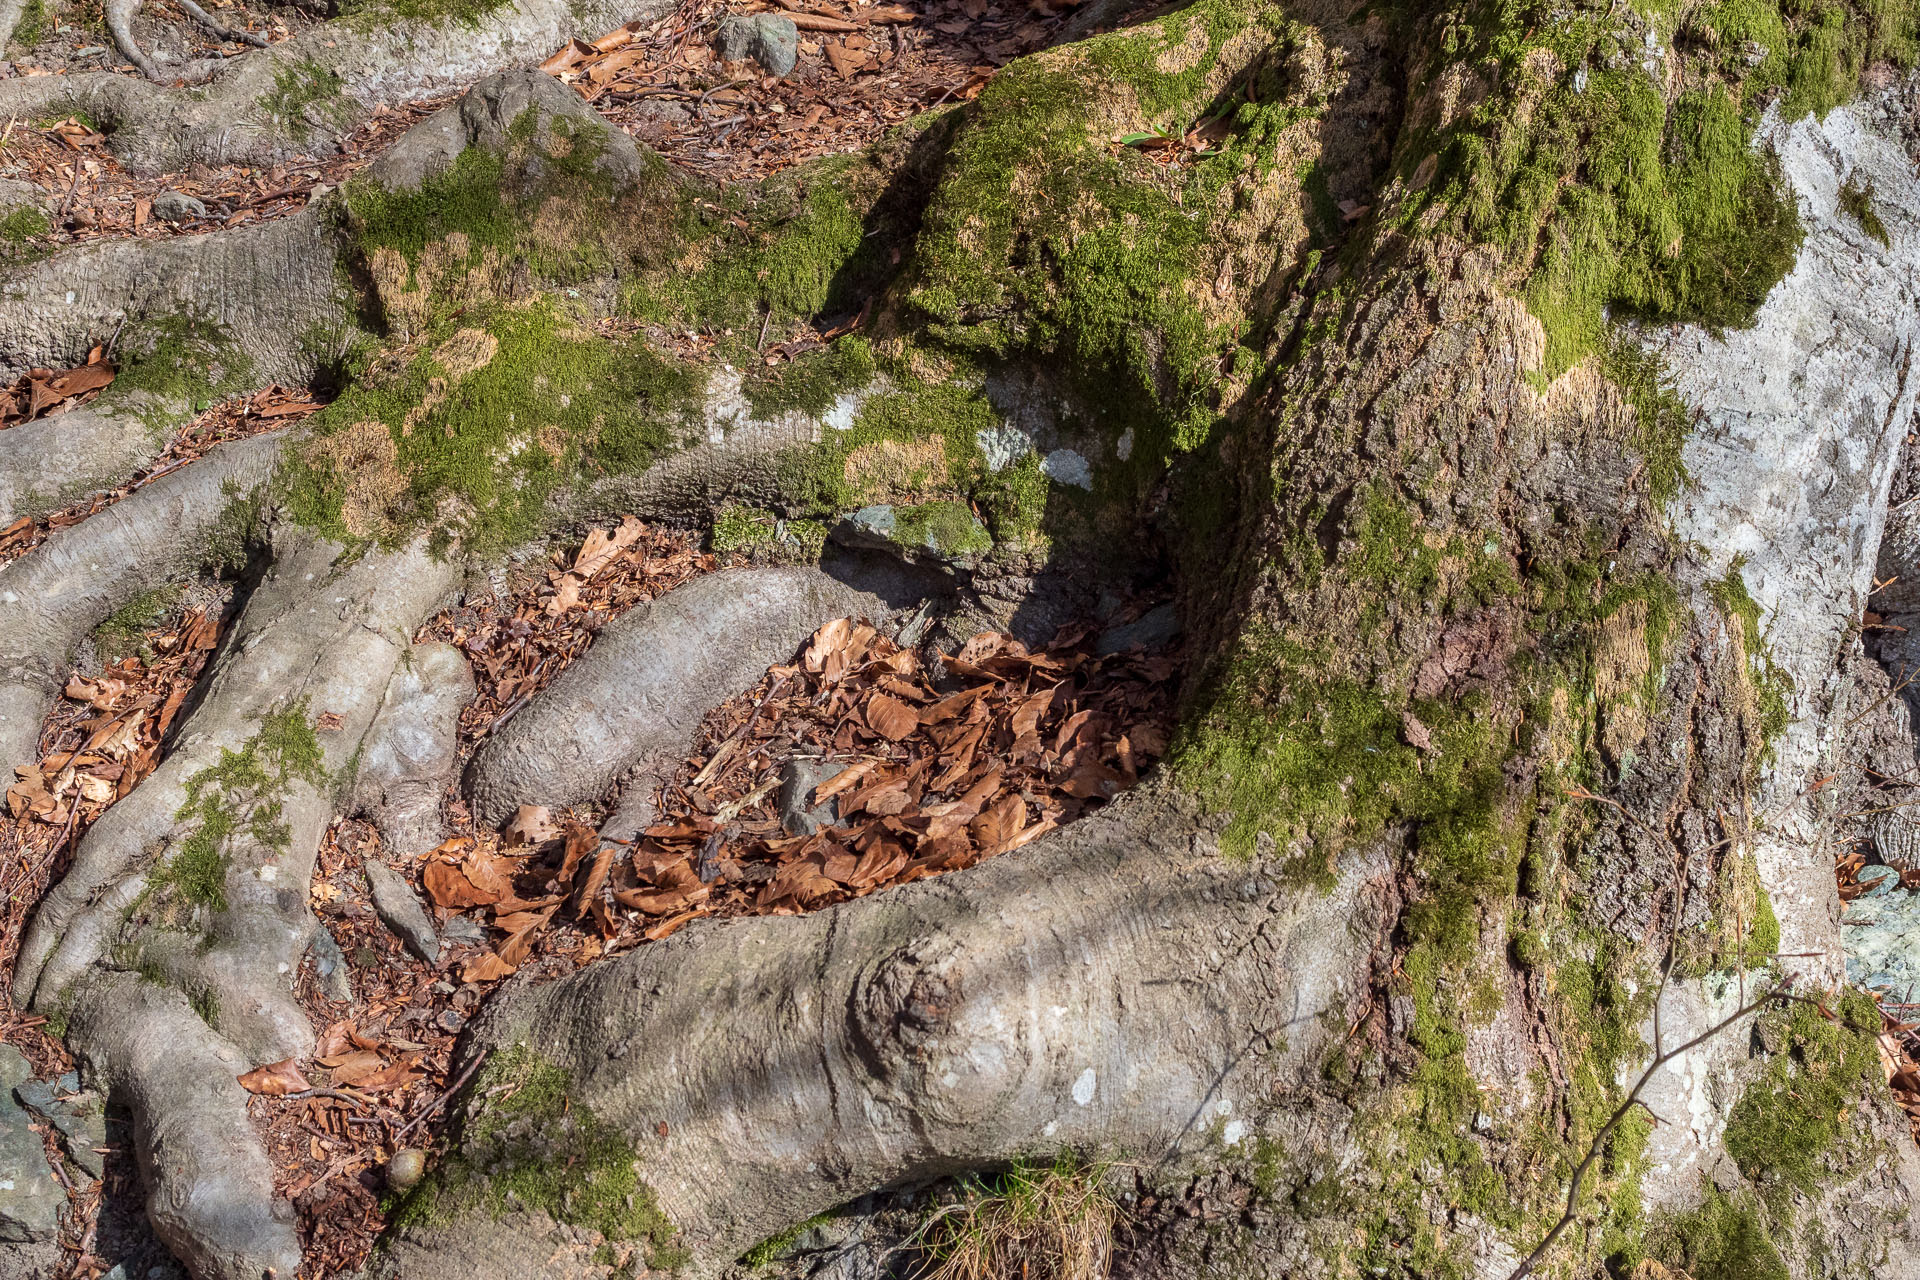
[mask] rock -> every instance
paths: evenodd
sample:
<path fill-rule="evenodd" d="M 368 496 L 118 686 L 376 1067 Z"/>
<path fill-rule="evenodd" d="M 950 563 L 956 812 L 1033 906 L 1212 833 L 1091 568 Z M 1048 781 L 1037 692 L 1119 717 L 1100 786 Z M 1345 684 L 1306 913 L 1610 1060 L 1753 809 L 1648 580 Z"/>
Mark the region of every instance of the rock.
<path fill-rule="evenodd" d="M 370 884 L 375 910 L 381 921 L 415 954 L 430 964 L 437 963 L 439 944 L 432 924 L 419 900 L 401 877 L 377 859 L 369 859 L 362 865 Z"/>
<path fill-rule="evenodd" d="M 0 1044 L 0 1088 L 9 1093 L 30 1081 L 35 1073 L 31 1063 L 12 1045 Z"/>
<path fill-rule="evenodd" d="M 166 190 L 157 194 L 152 201 L 152 216 L 163 221 L 178 223 L 206 217 L 208 212 L 206 207 L 200 200 L 176 191 Z"/>
<path fill-rule="evenodd" d="M 416 1148 L 406 1148 L 395 1152 L 388 1162 L 387 1175 L 388 1184 L 396 1190 L 404 1191 L 410 1189 L 419 1183 L 424 1173 L 425 1163 L 424 1152 Z"/>
<path fill-rule="evenodd" d="M 467 1018 L 458 1010 L 449 1008 L 441 1011 L 435 1019 L 435 1024 L 440 1030 L 449 1034 L 457 1034 L 464 1028 Z"/>
<path fill-rule="evenodd" d="M 12 1088 L 0 1094 L 0 1242 L 34 1242 L 52 1239 L 59 1230 L 58 1212 L 66 1196 L 50 1170 L 40 1135 L 31 1125 L 27 1112 L 15 1102 Z M 13 1075 L 25 1060 L 8 1047 L 4 1069 Z"/>
<path fill-rule="evenodd" d="M 1178 613 L 1170 603 L 1153 608 L 1134 621 L 1102 632 L 1096 641 L 1096 651 L 1101 656 L 1123 653 L 1135 648 L 1152 651 L 1164 648 L 1180 634 L 1182 626 Z"/>
<path fill-rule="evenodd" d="M 1848 980 L 1863 989 L 1890 987 L 1896 999 L 1912 999 L 1908 992 L 1920 992 L 1920 894 L 1899 891 L 1855 899 L 1846 905 L 1842 917 L 1841 937 L 1845 948 L 1845 967 Z"/>
<path fill-rule="evenodd" d="M 334 938 L 325 928 L 317 928 L 310 948 L 314 957 L 316 973 L 329 1000 L 350 1003 L 355 999 L 347 960 Z"/>
<path fill-rule="evenodd" d="M 721 23 L 716 38 L 716 47 L 723 60 L 735 61 L 750 57 L 757 61 L 774 77 L 785 77 L 796 66 L 798 49 L 798 30 L 792 19 L 772 13 L 730 16 Z"/>
<path fill-rule="evenodd" d="M 797 758 L 788 761 L 782 769 L 778 794 L 778 809 L 783 830 L 790 836 L 812 835 L 824 824 L 830 824 L 837 820 L 837 803 L 833 798 L 820 805 L 809 804 L 813 789 L 842 771 L 845 764 L 813 759 Z"/>
<path fill-rule="evenodd" d="M 77 1166 L 96 1179 L 104 1177 L 104 1157 L 95 1149 L 106 1145 L 107 1137 L 103 1102 L 96 1093 L 79 1092 L 77 1075 L 70 1073 L 56 1082 L 28 1081 L 16 1087 L 13 1093 L 21 1104 L 58 1129 L 67 1153 Z"/>
<path fill-rule="evenodd" d="M 442 927 L 441 935 L 444 942 L 482 944 L 486 939 L 486 929 L 477 921 L 467 915 L 456 915 L 448 919 Z"/>
<path fill-rule="evenodd" d="M 1856 881 L 1865 887 L 1861 897 L 1872 897 L 1886 894 L 1900 885 L 1900 874 L 1894 867 L 1877 865 L 1862 868 L 1857 874 Z"/>
<path fill-rule="evenodd" d="M 992 537 L 965 503 L 942 500 L 910 506 L 879 505 L 862 508 L 842 518 L 831 531 L 832 538 L 845 545 L 907 553 L 907 558 L 915 562 L 956 562 L 966 565 L 992 547 Z"/>

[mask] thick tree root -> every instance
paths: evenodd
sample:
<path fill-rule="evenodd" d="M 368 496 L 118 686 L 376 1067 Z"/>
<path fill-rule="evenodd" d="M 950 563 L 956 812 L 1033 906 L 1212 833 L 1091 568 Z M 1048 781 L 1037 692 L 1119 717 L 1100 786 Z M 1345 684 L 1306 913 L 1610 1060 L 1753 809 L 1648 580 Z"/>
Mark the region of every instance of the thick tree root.
<path fill-rule="evenodd" d="M 355 779 L 354 808 L 376 823 L 386 849 L 403 857 L 413 857 L 438 845 L 444 833 L 440 807 L 457 764 L 459 715 L 476 694 L 475 680 L 465 658 L 451 645 L 429 643 L 413 646 L 388 685 L 385 702 L 367 737 Z"/>
<path fill-rule="evenodd" d="M 497 1055 L 529 1050 L 567 1072 L 569 1101 L 636 1144 L 640 1175 L 693 1254 L 693 1275 L 711 1275 L 759 1239 L 878 1187 L 1001 1162 L 1016 1152 L 1070 1150 L 1089 1157 L 1120 1156 L 1164 1172 L 1201 1159 L 1217 1161 L 1248 1133 L 1281 1082 L 1312 1078 L 1327 1047 L 1353 1025 L 1371 943 L 1398 904 L 1383 859 L 1357 855 L 1344 865 L 1335 890 L 1284 888 L 1272 865 L 1221 859 L 1195 820 L 1154 795 L 1138 793 L 1014 856 L 809 915 L 696 924 L 669 939 L 549 985 L 516 988 L 493 1008 L 474 1039 Z M 492 1228 L 462 1219 L 446 1232 L 421 1232 L 398 1241 L 386 1273 L 415 1280 L 451 1274 L 434 1261 L 437 1240 Z"/>
<path fill-rule="evenodd" d="M 0 571 L 0 745 L 0 771 L 33 761 L 46 710 L 65 680 L 72 651 L 93 629 L 133 598 L 173 575 L 205 561 L 215 531 L 238 516 L 242 506 L 272 476 L 286 433 L 273 432 L 215 447 L 205 458 L 157 480 L 82 523 L 54 534 L 44 545 Z M 29 428 L 0 433 L 0 445 Z M 82 415 L 72 413 L 52 422 L 63 423 Z"/>
<path fill-rule="evenodd" d="M 693 581 L 650 605 L 637 607 L 605 629 L 590 649 L 481 747 L 468 770 L 467 787 L 475 819 L 496 826 L 523 804 L 573 804 L 597 800 L 626 775 L 669 757 L 680 758 L 705 712 L 758 678 L 771 664 L 789 659 L 809 634 L 833 618 L 858 614 L 882 620 L 891 610 L 918 603 L 926 594 L 900 572 L 847 562 L 834 573 L 808 568 L 725 570 Z M 648 822 L 636 809 L 609 826 L 607 834 L 623 838 Z"/>
<path fill-rule="evenodd" d="M 45 1008 L 109 953 L 163 972 L 176 985 L 216 1000 L 220 1032 L 254 1062 L 275 1061 L 310 1049 L 312 1030 L 292 1000 L 287 977 L 308 945 L 314 923 L 305 899 L 315 850 L 334 806 L 333 776 L 347 769 L 378 709 L 412 627 L 450 589 L 454 570 L 418 549 L 339 563 L 340 548 L 318 540 L 295 540 L 254 593 L 217 663 L 205 702 L 188 720 L 179 746 L 134 793 L 108 811 L 81 842 L 68 875 L 44 899 L 23 941 L 14 990 Z M 172 906 L 174 928 L 135 929 L 122 918 L 143 879 L 149 887 L 170 882 L 188 902 Z M 196 844 L 224 824 L 214 865 L 182 870 Z M 317 740 L 325 777 L 312 770 L 294 746 L 325 715 Z M 272 784 L 220 772 L 235 756 L 251 759 Z M 149 923 L 168 925 L 165 910 L 149 910 Z M 145 863 L 155 848 L 164 848 L 162 865 Z"/>
<path fill-rule="evenodd" d="M 0 431 L 0 528 L 23 515 L 40 515 L 59 510 L 85 494 L 120 484 L 158 456 L 162 437 L 191 416 L 191 402 L 182 396 L 155 394 L 143 389 Z"/>
<path fill-rule="evenodd" d="M 273 1198 L 272 1168 L 247 1116 L 247 1095 L 236 1079 L 252 1065 L 226 1041 L 210 1032 L 181 992 L 152 984 L 133 974 L 103 972 L 89 979 L 74 996 L 69 1026 L 69 1047 L 88 1064 L 90 1078 L 124 1100 L 132 1112 L 135 1153 L 146 1180 L 148 1216 L 157 1236 L 201 1280 L 293 1280 L 301 1260 L 290 1206 Z"/>
<path fill-rule="evenodd" d="M 108 27 L 116 48 L 148 79 L 159 84 L 167 84 L 170 77 L 140 46 L 131 29 L 131 22 L 139 8 L 139 0 L 106 0 L 105 13 Z"/>
<path fill-rule="evenodd" d="M 501 71 L 537 65 L 573 36 L 595 37 L 628 21 L 652 19 L 673 7 L 667 0 L 518 0 L 477 16 L 450 17 L 434 22 L 385 17 L 376 24 L 347 19 L 323 24 L 267 49 L 205 66 L 217 75 L 204 88 L 178 89 L 154 83 L 154 79 L 196 78 L 200 64 L 180 69 L 157 68 L 142 53 L 147 80 L 107 73 L 21 78 L 0 82 L 0 115 L 24 119 L 82 110 L 109 130 L 112 149 L 136 173 L 174 172 L 196 161 L 211 164 L 271 162 L 297 153 L 326 154 L 376 105 L 456 91 Z M 130 28 L 114 36 L 125 52 L 133 45 Z"/>

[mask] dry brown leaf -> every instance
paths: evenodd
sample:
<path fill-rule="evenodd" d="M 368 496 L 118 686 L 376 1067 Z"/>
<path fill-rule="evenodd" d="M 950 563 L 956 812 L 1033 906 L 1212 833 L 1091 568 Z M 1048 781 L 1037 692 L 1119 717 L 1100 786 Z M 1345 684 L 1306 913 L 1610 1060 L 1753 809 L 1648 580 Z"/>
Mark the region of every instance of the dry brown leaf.
<path fill-rule="evenodd" d="M 431 862 L 423 869 L 422 880 L 427 893 L 436 906 L 449 910 L 457 910 L 468 907 L 489 905 L 500 902 L 505 892 L 488 893 L 473 883 L 460 867 L 444 862 Z"/>
<path fill-rule="evenodd" d="M 465 962 L 460 973 L 464 982 L 478 982 L 495 981 L 509 976 L 515 972 L 515 966 L 507 963 L 496 952 L 488 951 Z"/>
<path fill-rule="evenodd" d="M 269 1096 L 279 1096 L 308 1090 L 313 1087 L 299 1069 L 296 1059 L 289 1059 L 261 1066 L 240 1075 L 236 1079 L 247 1092 Z"/>
<path fill-rule="evenodd" d="M 357 1050 L 352 1052 L 318 1059 L 320 1065 L 330 1068 L 332 1072 L 332 1080 L 335 1085 L 353 1085 L 375 1074 L 386 1064 L 379 1054 L 368 1050 Z"/>
<path fill-rule="evenodd" d="M 900 741 L 912 734 L 919 726 L 921 717 L 912 707 L 883 693 L 875 693 L 867 702 L 864 713 L 867 724 L 877 732 L 891 741 Z"/>
<path fill-rule="evenodd" d="M 503 830 L 503 843 L 508 847 L 540 844 L 558 837 L 562 834 L 562 826 L 554 820 L 549 807 L 540 805 L 521 805 Z"/>

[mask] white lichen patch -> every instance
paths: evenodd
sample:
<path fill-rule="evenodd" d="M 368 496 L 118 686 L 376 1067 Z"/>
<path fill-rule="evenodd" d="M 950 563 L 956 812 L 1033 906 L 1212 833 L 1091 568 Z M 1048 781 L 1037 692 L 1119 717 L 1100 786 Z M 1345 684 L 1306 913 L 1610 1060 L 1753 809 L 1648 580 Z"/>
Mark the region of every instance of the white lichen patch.
<path fill-rule="evenodd" d="M 1042 471 L 1056 483 L 1078 487 L 1090 491 L 1092 487 L 1092 471 L 1088 460 L 1081 454 L 1073 450 L 1062 448 L 1048 453 L 1042 461 Z"/>
<path fill-rule="evenodd" d="M 1095 1097 L 1097 1085 L 1096 1070 L 1089 1066 L 1076 1080 L 1071 1091 L 1072 1098 L 1076 1105 L 1084 1107 L 1090 1104 Z"/>
<path fill-rule="evenodd" d="M 976 432 L 975 439 L 990 472 L 998 472 L 1015 463 L 1032 449 L 1032 440 L 1026 433 L 1009 421 L 998 426 Z"/>

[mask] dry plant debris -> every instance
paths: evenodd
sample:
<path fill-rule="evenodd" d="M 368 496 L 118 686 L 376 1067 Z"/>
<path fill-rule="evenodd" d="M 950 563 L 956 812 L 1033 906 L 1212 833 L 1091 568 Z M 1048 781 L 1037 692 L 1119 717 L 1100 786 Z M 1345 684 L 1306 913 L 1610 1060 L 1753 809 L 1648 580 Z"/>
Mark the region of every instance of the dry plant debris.
<path fill-rule="evenodd" d="M 340 153 L 326 158 L 299 158 L 264 168 L 236 165 L 213 167 L 197 162 L 179 173 L 143 178 L 127 172 L 105 145 L 105 136 L 78 119 L 68 119 L 42 129 L 16 121 L 0 133 L 0 172 L 38 185 L 52 201 L 44 230 L 15 241 L 0 239 L 0 262 L 10 252 L 16 256 L 88 241 L 195 234 L 271 220 L 302 210 L 318 191 L 337 187 L 373 160 L 407 128 L 453 99 L 447 95 L 393 107 L 377 105 L 370 118 L 342 140 Z M 190 202 L 161 199 L 168 193 L 191 198 Z"/>
<path fill-rule="evenodd" d="M 252 394 L 224 401 L 197 415 L 171 437 L 162 453 L 121 486 L 95 493 L 61 510 L 37 517 L 22 516 L 0 530 L 0 567 L 37 546 L 53 532 L 75 525 L 168 473 L 201 458 L 213 446 L 293 423 L 324 406 L 310 392 L 272 385 Z"/>
<path fill-rule="evenodd" d="M 822 155 L 853 151 L 879 138 L 885 130 L 937 105 L 972 99 L 1001 65 L 1051 42 L 1079 0 L 938 0 L 910 5 L 859 0 L 782 0 L 777 6 L 696 0 L 652 24 L 629 24 L 591 42 L 575 40 L 542 65 L 638 140 L 688 168 L 728 180 L 752 180 Z M 781 13 L 800 27 L 799 62 L 785 78 L 775 78 L 753 61 L 722 63 L 711 42 L 722 18 L 756 12 Z"/>
<path fill-rule="evenodd" d="M 103 347 L 95 346 L 83 365 L 59 371 L 35 367 L 21 375 L 12 385 L 0 389 L 0 430 L 42 417 L 62 412 L 88 402 L 113 381 L 116 370 L 105 358 Z"/>

